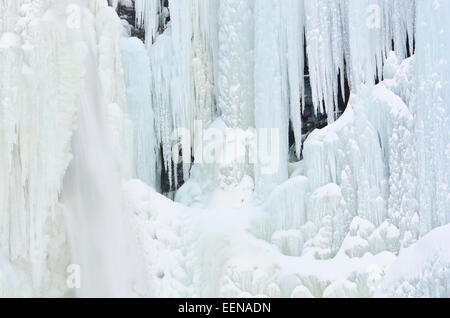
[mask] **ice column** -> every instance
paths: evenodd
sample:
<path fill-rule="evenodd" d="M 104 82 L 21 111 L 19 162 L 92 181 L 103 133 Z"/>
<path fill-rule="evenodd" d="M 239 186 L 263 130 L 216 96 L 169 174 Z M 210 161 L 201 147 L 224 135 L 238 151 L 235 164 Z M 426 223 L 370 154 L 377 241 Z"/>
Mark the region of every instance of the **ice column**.
<path fill-rule="evenodd" d="M 154 122 L 154 116 L 151 92 L 151 80 L 149 60 L 144 44 L 138 38 L 121 38 L 121 52 L 127 90 L 127 100 L 129 112 L 134 128 L 134 144 L 136 165 L 136 176 L 151 186 L 156 186 L 156 136 Z"/>

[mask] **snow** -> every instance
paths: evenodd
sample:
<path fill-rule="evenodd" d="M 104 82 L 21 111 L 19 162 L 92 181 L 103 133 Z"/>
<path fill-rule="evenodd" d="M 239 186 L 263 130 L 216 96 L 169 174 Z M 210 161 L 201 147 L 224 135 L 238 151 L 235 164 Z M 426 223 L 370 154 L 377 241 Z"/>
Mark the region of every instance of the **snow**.
<path fill-rule="evenodd" d="M 346 284 L 355 285 L 358 278 L 367 277 L 373 272 L 373 263 L 382 268 L 392 263 L 395 258 L 393 254 L 384 252 L 376 256 L 369 255 L 361 259 L 352 259 L 341 257 L 327 261 L 283 256 L 276 248 L 252 235 L 247 231 L 255 220 L 264 212 L 257 207 L 245 207 L 246 214 L 242 208 L 203 209 L 191 208 L 175 203 L 156 193 L 138 181 L 132 181 L 124 185 L 129 204 L 134 206 L 136 226 L 141 227 L 137 232 L 142 245 L 150 279 L 155 287 L 154 293 L 159 296 L 215 296 L 226 297 L 259 296 L 288 297 L 301 294 L 323 296 L 326 289 L 334 282 L 345 280 Z M 369 289 L 370 282 L 358 287 Z M 330 272 L 329 265 L 336 269 Z M 157 254 L 159 261 L 154 260 Z"/>
<path fill-rule="evenodd" d="M 7 49 L 17 47 L 20 45 L 20 38 L 17 34 L 10 32 L 4 32 L 1 38 L 0 39 L 0 49 Z"/>
<path fill-rule="evenodd" d="M 380 297 L 447 297 L 450 278 L 450 250 L 447 243 L 449 239 L 449 225 L 433 230 L 407 249 L 402 250 L 398 258 L 392 265 L 387 268 L 386 276 L 380 288 L 377 292 L 375 296 Z"/>

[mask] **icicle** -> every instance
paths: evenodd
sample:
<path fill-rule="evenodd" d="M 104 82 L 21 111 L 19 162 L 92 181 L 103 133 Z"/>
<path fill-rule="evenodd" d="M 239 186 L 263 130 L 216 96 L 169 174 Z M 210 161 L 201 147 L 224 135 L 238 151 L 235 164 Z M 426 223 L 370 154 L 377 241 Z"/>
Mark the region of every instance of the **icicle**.
<path fill-rule="evenodd" d="M 391 1 L 381 0 L 305 0 L 306 28 L 307 50 L 313 100 L 316 110 L 327 113 L 329 122 L 333 122 L 337 117 L 337 106 L 339 89 L 338 80 L 343 91 L 344 89 L 344 77 L 346 73 L 352 90 L 357 92 L 361 84 L 373 85 L 377 79 L 381 81 L 383 65 L 388 54 L 392 49 L 392 41 L 397 55 L 402 58 L 406 57 L 408 49 L 411 53 L 414 41 L 414 12 L 415 0 L 395 0 Z"/>
<path fill-rule="evenodd" d="M 313 102 L 317 111 L 323 112 L 327 112 L 329 122 L 333 122 L 336 118 L 338 88 L 338 79 L 339 73 L 343 78 L 344 70 L 344 33 L 342 11 L 342 1 L 328 0 L 305 0 L 306 28 L 306 36 L 308 60 Z"/>
<path fill-rule="evenodd" d="M 138 27 L 145 27 L 147 37 L 146 42 L 147 46 L 151 45 L 156 39 L 156 38 L 160 24 L 160 19 L 159 15 L 161 10 L 161 0 L 135 0 L 136 22 Z"/>
<path fill-rule="evenodd" d="M 182 142 L 183 136 L 171 136 L 172 132 L 180 132 L 180 129 L 190 130 L 190 144 L 194 146 L 200 133 L 201 126 L 196 125 L 196 121 L 200 121 L 206 126 L 216 117 L 214 98 L 214 87 L 216 68 L 214 62 L 214 58 L 216 31 L 215 21 L 217 2 L 213 1 L 183 0 L 185 1 L 169 1 L 169 6 L 171 22 L 169 28 L 158 38 L 154 44 L 147 42 L 149 48 L 150 64 L 152 70 L 155 105 L 156 124 L 158 132 L 158 139 L 162 146 L 165 166 L 171 177 L 177 183 L 177 174 L 172 172 L 172 145 L 177 142 Z M 184 159 L 191 159 L 191 146 L 185 146 L 182 150 Z M 183 173 L 186 180 L 189 175 L 190 164 L 188 160 L 183 166 Z M 149 7 L 139 7 L 138 13 L 145 9 L 144 14 L 149 15 L 156 11 Z M 151 35 L 154 30 L 146 28 L 146 32 Z"/>
<path fill-rule="evenodd" d="M 171 17 L 171 31 L 173 54 L 174 54 L 171 89 L 172 114 L 172 118 L 175 128 L 182 129 L 186 129 L 190 131 L 191 127 L 190 122 L 190 99 L 191 77 L 190 71 L 192 30 L 191 19 L 191 1 L 186 0 L 182 1 L 170 1 L 169 6 Z M 191 150 L 189 146 L 187 149 L 183 148 L 183 158 L 191 158 Z M 183 173 L 185 180 L 189 175 L 190 165 L 184 165 Z M 177 136 L 178 139 L 183 136 Z"/>
<path fill-rule="evenodd" d="M 384 10 L 389 10 L 389 26 L 384 27 L 384 31 L 390 30 L 390 35 L 388 31 L 386 34 L 392 38 L 386 41 L 393 40 L 394 42 L 394 48 L 398 57 L 403 59 L 407 57 L 408 49 L 412 54 L 414 45 L 415 19 L 415 0 L 395 0 L 385 3 L 386 9 Z M 391 43 L 387 42 L 386 44 L 389 49 L 391 47 Z"/>
<path fill-rule="evenodd" d="M 151 90 L 153 98 L 153 104 L 155 115 L 155 123 L 158 145 L 161 145 L 163 161 L 166 171 L 170 177 L 169 180 L 170 186 L 172 186 L 172 146 L 171 133 L 174 128 L 172 118 L 171 89 L 172 64 L 173 54 L 172 43 L 171 39 L 168 35 L 164 34 L 159 36 L 156 42 L 150 47 L 148 52 L 150 61 L 150 73 L 152 77 L 151 84 Z"/>
<path fill-rule="evenodd" d="M 304 69 L 305 65 L 304 48 L 304 0 L 287 0 L 285 4 L 281 6 L 282 16 L 281 22 L 283 25 L 285 36 L 287 55 L 287 68 L 289 84 L 290 102 L 290 118 L 293 128 L 295 140 L 295 151 L 298 158 L 300 158 L 302 142 L 302 122 L 301 113 L 305 103 L 304 88 Z"/>
<path fill-rule="evenodd" d="M 151 91 L 151 78 L 149 61 L 146 49 L 141 41 L 136 38 L 121 38 L 121 51 L 125 78 L 127 89 L 127 100 L 130 116 L 133 123 L 135 132 L 134 139 L 136 158 L 136 176 L 143 181 L 152 187 L 156 187 L 156 144 L 153 109 Z"/>

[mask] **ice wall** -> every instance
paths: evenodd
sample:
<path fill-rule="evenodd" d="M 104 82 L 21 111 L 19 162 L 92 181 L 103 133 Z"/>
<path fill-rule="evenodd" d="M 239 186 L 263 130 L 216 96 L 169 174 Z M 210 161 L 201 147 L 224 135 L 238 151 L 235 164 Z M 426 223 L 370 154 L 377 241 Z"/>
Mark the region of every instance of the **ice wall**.
<path fill-rule="evenodd" d="M 448 280 L 446 259 L 433 265 L 433 259 L 440 253 L 433 249 L 422 263 L 422 251 L 431 239 L 420 238 L 432 228 L 447 223 L 448 199 L 448 125 L 444 90 L 447 85 L 446 40 L 439 38 L 447 33 L 444 13 L 449 9 L 439 1 L 406 1 L 331 0 L 280 2 L 267 0 L 239 2 L 221 0 L 212 11 L 194 1 L 190 2 L 197 11 L 190 17 L 193 34 L 190 47 L 185 43 L 177 47 L 192 51 L 197 59 L 190 62 L 192 76 L 206 73 L 213 82 L 200 77 L 190 79 L 195 88 L 198 82 L 211 84 L 219 114 L 210 127 L 224 133 L 229 127 L 276 128 L 286 134 L 290 118 L 296 139 L 296 151 L 299 156 L 302 145 L 300 116 L 303 99 L 303 66 L 308 62 L 311 85 L 316 112 L 327 112 L 330 126 L 311 133 L 303 144 L 303 160 L 289 165 L 289 180 L 284 159 L 275 175 L 263 177 L 256 165 L 254 185 L 249 177 L 240 178 L 246 169 L 222 169 L 200 163 L 191 169 L 192 178 L 177 192 L 176 200 L 202 215 L 182 221 L 168 221 L 167 229 L 175 238 L 148 243 L 170 256 L 170 270 L 164 272 L 169 284 L 176 284 L 182 292 L 196 295 L 326 297 L 373 296 L 387 271 L 387 295 L 442 295 Z M 164 70 L 156 74 L 172 74 L 172 67 L 161 64 L 181 55 L 170 52 L 172 34 L 168 31 L 159 37 L 150 49 L 151 67 Z M 346 77 L 349 81 L 352 95 L 346 112 L 337 119 L 337 101 Z M 418 261 L 417 275 L 408 273 L 396 275 L 397 269 L 416 257 Z M 154 90 L 162 96 L 171 96 L 170 77 L 164 75 L 161 89 Z M 168 99 L 162 99 L 170 124 L 177 128 L 170 116 L 175 111 Z M 266 194 L 264 202 L 252 202 L 253 187 Z M 236 191 L 222 192 L 222 180 L 233 180 Z M 178 269 L 181 263 L 193 266 L 192 275 Z M 186 17 L 178 13 L 171 17 L 178 26 Z M 147 213 L 153 217 L 160 212 L 146 204 Z M 157 284 L 165 293 L 172 294 L 167 285 Z M 173 250 L 177 250 L 184 256 L 176 260 Z M 192 229 L 186 234 L 179 232 L 179 227 Z M 422 273 L 430 273 L 438 278 L 421 277 Z M 220 253 L 213 252 L 211 246 L 222 247 Z M 303 52 L 303 36 L 306 40 L 306 57 Z M 417 56 L 406 59 L 417 47 Z M 431 235 L 442 242 L 445 235 Z M 279 138 L 283 149 L 287 137 Z M 154 198 L 155 205 L 167 200 Z M 205 11 L 216 20 L 204 18 Z M 398 265 L 388 266 L 398 257 Z M 261 205 L 248 207 L 248 201 Z M 177 211 L 183 207 L 175 204 L 173 209 Z M 219 40 L 213 41 L 215 31 Z M 281 149 L 281 157 L 288 154 Z"/>
<path fill-rule="evenodd" d="M 49 1 L 1 1 L 0 6 L 0 172 L 0 256 L 8 255 L 7 266 L 0 258 L 0 267 L 8 272 L 20 261 L 33 278 L 34 295 L 41 295 L 54 286 L 53 293 L 64 294 L 64 267 L 69 260 L 59 199 L 64 175 L 68 179 L 66 211 L 82 211 L 69 217 L 72 258 L 83 259 L 91 277 L 113 292 L 126 290 L 130 284 L 110 280 L 116 270 L 110 263 L 127 268 L 117 254 L 124 241 L 120 239 L 121 192 L 118 186 L 120 178 L 139 177 L 151 183 L 160 145 L 169 175 L 176 144 L 181 142 L 184 156 L 189 156 L 190 145 L 182 144 L 186 135 L 172 134 L 175 128 L 189 128 L 188 139 L 202 144 L 196 121 L 226 133 L 228 128 L 274 128 L 279 130 L 280 161 L 275 174 L 263 175 L 258 167 L 195 165 L 190 182 L 177 193 L 177 199 L 190 208 L 171 202 L 142 185 L 125 187 L 130 203 L 149 280 L 163 295 L 238 296 L 373 296 L 387 269 L 384 295 L 446 295 L 448 260 L 436 262 L 437 248 L 420 257 L 433 240 L 445 240 L 445 227 L 420 240 L 421 235 L 449 222 L 449 84 L 447 2 L 398 0 L 240 1 L 169 1 L 171 24 L 162 27 L 160 19 L 170 13 L 154 0 L 136 1 L 138 23 L 147 27 L 147 53 L 136 39 L 119 39 L 123 32 L 116 14 L 102 1 L 78 1 L 87 20 L 83 31 L 67 21 L 67 1 Z M 304 67 L 307 60 L 316 111 L 327 111 L 331 125 L 313 132 L 302 146 L 301 123 Z M 353 93 L 344 116 L 336 119 L 336 102 L 346 74 Z M 297 156 L 304 145 L 302 162 L 287 164 L 289 119 L 295 132 Z M 413 274 L 398 270 L 413 259 L 418 261 Z M 88 70 L 82 72 L 86 47 L 90 48 Z M 255 187 L 265 200 L 252 201 Z M 223 183 L 235 186 L 228 193 L 221 192 Z M 0 293 L 14 284 L 0 282 Z M 106 292 L 91 285 L 89 292 L 97 294 Z M 417 56 L 403 60 L 416 46 Z M 155 135 L 152 139 L 152 107 L 155 119 Z M 398 265 L 387 267 L 398 255 Z M 15 272 L 14 279 L 22 281 L 21 273 Z M 73 165 L 69 174 L 65 172 L 72 159 Z M 306 57 L 302 48 L 306 37 Z"/>
<path fill-rule="evenodd" d="M 316 112 L 327 113 L 330 123 L 337 119 L 339 95 L 345 96 L 345 78 L 349 80 L 352 91 L 357 92 L 361 84 L 372 85 L 383 78 L 383 66 L 390 51 L 394 50 L 401 59 L 413 52 L 415 20 L 415 1 L 396 0 L 386 1 L 323 0 L 319 1 L 306 0 L 286 3 L 274 10 L 282 15 L 278 41 L 275 46 L 283 58 L 282 75 L 288 73 L 287 93 L 290 103 L 284 103 L 284 109 L 288 109 L 296 143 L 295 152 L 300 158 L 302 143 L 301 112 L 304 107 L 304 66 L 307 59 L 311 83 L 313 101 Z M 232 1 L 169 1 L 170 13 L 166 12 L 153 0 L 135 2 L 139 22 L 151 23 L 146 30 L 152 37 L 146 40 L 149 50 L 161 32 L 161 19 L 169 13 L 171 19 L 170 26 L 165 35 L 172 37 L 172 53 L 165 54 L 167 60 L 175 58 L 165 77 L 175 85 L 170 89 L 171 103 L 170 116 L 156 118 L 157 123 L 167 128 L 191 128 L 191 142 L 198 144 L 199 131 L 193 123 L 197 119 L 209 124 L 216 116 L 216 106 L 228 127 L 258 128 L 261 123 L 256 124 L 254 107 L 258 107 L 254 88 L 265 80 L 260 77 L 254 80 L 258 59 L 254 38 L 260 30 L 253 24 L 258 15 L 254 10 L 255 0 L 238 4 Z M 171 153 L 168 138 L 159 141 L 163 146 L 164 157 L 168 164 Z M 306 38 L 306 57 L 302 48 Z M 186 85 L 190 81 L 190 90 Z"/>

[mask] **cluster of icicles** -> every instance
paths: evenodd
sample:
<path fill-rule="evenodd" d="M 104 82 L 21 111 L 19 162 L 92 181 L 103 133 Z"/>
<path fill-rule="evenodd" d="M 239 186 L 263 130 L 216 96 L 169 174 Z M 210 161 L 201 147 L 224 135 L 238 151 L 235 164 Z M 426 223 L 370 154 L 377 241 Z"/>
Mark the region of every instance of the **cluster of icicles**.
<path fill-rule="evenodd" d="M 229 127 L 247 128 L 260 126 L 286 128 L 291 122 L 296 142 L 296 155 L 300 157 L 302 142 L 302 127 L 301 114 L 304 107 L 305 68 L 309 74 L 315 111 L 327 114 L 329 123 L 335 121 L 338 115 L 338 94 L 345 88 L 344 81 L 347 77 L 352 92 L 363 84 L 370 85 L 381 79 L 383 66 L 389 52 L 394 50 L 401 59 L 414 51 L 415 0 L 264 0 L 260 1 L 218 0 L 195 0 L 169 1 L 170 27 L 163 34 L 159 34 L 161 14 L 167 14 L 161 0 L 135 0 L 137 24 L 146 29 L 147 47 L 150 51 L 151 67 L 154 79 L 153 92 L 156 113 L 159 142 L 162 146 L 166 167 L 171 168 L 171 155 L 172 145 L 170 133 L 174 128 L 184 127 L 192 131 L 194 141 L 197 134 L 194 122 L 200 120 L 207 125 L 220 114 Z M 268 88 L 261 85 L 263 75 L 278 79 L 268 83 L 277 94 L 275 104 L 260 102 L 272 98 L 265 93 Z M 162 54 L 155 53 L 162 45 L 166 48 Z M 273 113 L 283 114 L 274 119 L 269 119 Z M 267 53 L 267 44 L 273 49 Z"/>

